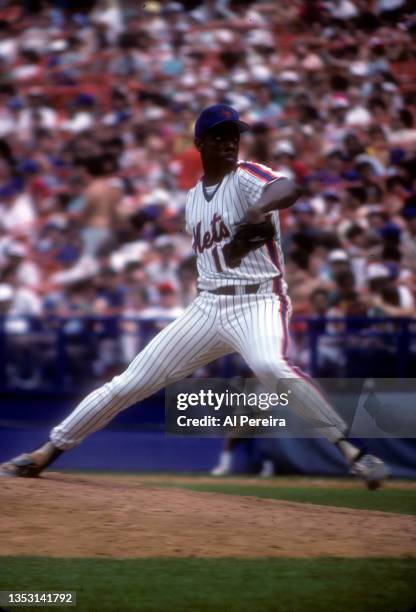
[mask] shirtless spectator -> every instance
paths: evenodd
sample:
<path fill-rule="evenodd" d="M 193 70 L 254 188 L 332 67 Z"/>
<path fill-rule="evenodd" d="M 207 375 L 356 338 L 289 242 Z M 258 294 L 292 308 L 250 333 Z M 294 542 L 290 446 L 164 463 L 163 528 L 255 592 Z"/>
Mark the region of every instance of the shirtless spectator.
<path fill-rule="evenodd" d="M 85 192 L 85 206 L 81 213 L 79 220 L 84 247 L 84 253 L 95 256 L 102 247 L 109 246 L 115 242 L 114 227 L 118 214 L 117 209 L 123 194 L 121 180 L 115 176 L 116 168 L 116 160 L 110 155 L 102 154 L 87 160 L 86 167 L 91 180 Z"/>

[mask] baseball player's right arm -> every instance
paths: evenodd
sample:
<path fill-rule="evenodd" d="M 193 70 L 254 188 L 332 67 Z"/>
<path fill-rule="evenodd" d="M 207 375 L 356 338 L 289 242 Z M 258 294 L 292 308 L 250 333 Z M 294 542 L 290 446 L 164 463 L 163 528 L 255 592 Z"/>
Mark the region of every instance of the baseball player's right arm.
<path fill-rule="evenodd" d="M 286 178 L 281 178 L 268 184 L 265 188 L 261 197 L 254 207 L 265 213 L 275 210 L 279 210 L 287 208 L 293 205 L 301 194 L 301 188 L 293 181 Z"/>
<path fill-rule="evenodd" d="M 281 210 L 292 206 L 296 201 L 300 195 L 301 191 L 300 187 L 294 182 L 286 178 L 280 178 L 266 185 L 261 196 L 254 206 L 249 209 L 247 216 L 247 222 L 256 223 L 264 220 L 264 215 L 269 212 L 276 210 Z"/>
<path fill-rule="evenodd" d="M 254 223 L 264 221 L 264 215 L 270 211 L 282 209 L 292 206 L 300 194 L 300 188 L 292 181 L 284 177 L 266 166 L 252 162 L 241 162 L 239 167 L 240 187 L 249 208 L 245 221 L 250 223 Z"/>

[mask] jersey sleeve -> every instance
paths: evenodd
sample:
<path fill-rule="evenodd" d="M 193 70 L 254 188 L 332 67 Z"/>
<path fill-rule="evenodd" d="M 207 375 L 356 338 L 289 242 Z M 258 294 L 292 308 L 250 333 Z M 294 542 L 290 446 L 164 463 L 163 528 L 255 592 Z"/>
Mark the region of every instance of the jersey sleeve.
<path fill-rule="evenodd" d="M 266 185 L 274 181 L 285 177 L 264 165 L 252 162 L 241 162 L 239 165 L 239 181 L 241 189 L 249 207 L 253 206 L 260 198 Z"/>

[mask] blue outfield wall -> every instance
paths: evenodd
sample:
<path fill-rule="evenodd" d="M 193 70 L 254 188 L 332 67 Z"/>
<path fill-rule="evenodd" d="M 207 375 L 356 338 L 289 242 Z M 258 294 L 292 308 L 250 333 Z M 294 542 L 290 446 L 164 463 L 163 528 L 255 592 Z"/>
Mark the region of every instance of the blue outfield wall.
<path fill-rule="evenodd" d="M 114 419 L 107 428 L 93 434 L 78 447 L 60 457 L 55 464 L 57 468 L 152 471 L 183 471 L 208 472 L 215 464 L 222 445 L 222 439 L 206 438 L 174 437 L 166 436 L 163 430 L 164 410 L 163 393 L 128 409 Z M 31 450 L 47 439 L 50 428 L 68 414 L 77 402 L 77 398 L 50 394 L 13 393 L 0 395 L 0 461 L 20 453 Z M 233 468 L 236 473 L 243 472 L 252 473 L 259 469 L 262 458 L 272 459 L 275 463 L 277 474 L 312 474 L 339 476 L 346 474 L 345 465 L 337 450 L 325 440 L 317 439 L 268 439 L 244 440 L 236 450 Z M 382 457 L 391 467 L 393 476 L 416 478 L 416 439 L 373 439 L 364 441 L 368 450 Z"/>

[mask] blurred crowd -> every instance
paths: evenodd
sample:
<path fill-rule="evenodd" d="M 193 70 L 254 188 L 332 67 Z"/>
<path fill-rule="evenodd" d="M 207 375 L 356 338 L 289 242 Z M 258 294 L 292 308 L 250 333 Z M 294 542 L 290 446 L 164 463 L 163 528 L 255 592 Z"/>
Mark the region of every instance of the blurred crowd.
<path fill-rule="evenodd" d="M 261 162 L 300 182 L 304 193 L 295 206 L 281 215 L 287 278 L 295 315 L 413 316 L 416 296 L 416 43 L 416 3 L 402 0 L 294 0 L 290 3 L 213 0 L 187 2 L 67 1 L 0 3 L 0 314 L 121 315 L 148 318 L 177 315 L 195 296 L 195 263 L 190 240 L 184 233 L 184 207 L 186 192 L 201 176 L 199 157 L 192 140 L 193 121 L 204 106 L 221 101 L 232 104 L 254 128 L 242 141 L 241 158 Z"/>

